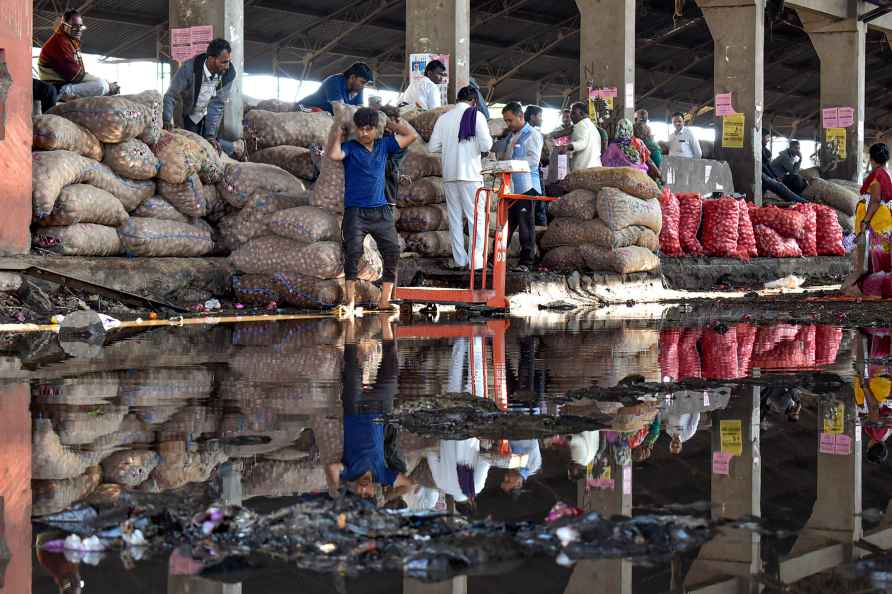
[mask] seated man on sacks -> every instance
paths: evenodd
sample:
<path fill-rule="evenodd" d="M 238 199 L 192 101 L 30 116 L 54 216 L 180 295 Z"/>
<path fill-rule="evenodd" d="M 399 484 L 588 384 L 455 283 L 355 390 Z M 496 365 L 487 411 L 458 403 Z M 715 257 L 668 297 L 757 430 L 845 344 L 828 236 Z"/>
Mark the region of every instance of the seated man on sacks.
<path fill-rule="evenodd" d="M 86 72 L 80 49 L 82 33 L 86 28 L 83 23 L 83 18 L 78 10 L 73 9 L 66 11 L 53 34 L 42 47 L 38 61 L 38 73 L 40 81 L 53 85 L 59 93 L 58 101 L 68 101 L 80 98 L 118 94 L 120 89 L 117 83 L 110 83 Z"/>
<path fill-rule="evenodd" d="M 244 155 L 244 141 L 232 142 L 219 138 L 225 105 L 229 100 L 234 81 L 237 75 L 236 69 L 231 65 L 231 45 L 224 39 L 214 39 L 208 46 L 206 52 L 182 63 L 163 98 L 163 125 L 166 130 L 172 130 L 174 126 L 174 115 L 175 105 L 179 102 L 183 110 L 183 128 L 200 135 L 209 141 L 218 151 L 222 150 L 232 157 L 240 160 Z"/>
<path fill-rule="evenodd" d="M 343 162 L 345 179 L 344 212 L 342 227 L 344 255 L 344 268 L 346 279 L 343 312 L 347 317 L 353 316 L 355 304 L 355 282 L 357 278 L 359 261 L 363 255 L 365 237 L 370 234 L 377 244 L 383 261 L 382 290 L 378 306 L 380 310 L 394 310 L 399 308 L 391 302 L 400 250 L 399 239 L 396 229 L 394 208 L 387 201 L 385 190 L 385 175 L 388 157 L 404 149 L 417 139 L 416 131 L 401 121 L 388 120 L 387 128 L 395 134 L 377 139 L 379 116 L 378 112 L 369 108 L 359 108 L 352 119 L 356 129 L 356 139 L 344 142 L 344 125 L 333 125 L 326 145 L 326 154 L 331 160 Z"/>
<path fill-rule="evenodd" d="M 809 202 L 799 195 L 806 185 L 804 179 L 797 174 L 788 180 L 797 186 L 797 191 L 786 185 L 781 179 L 774 167 L 771 158 L 771 151 L 769 147 L 772 138 L 770 133 L 764 133 L 762 141 L 762 187 L 763 191 L 771 191 L 781 198 L 789 202 Z"/>

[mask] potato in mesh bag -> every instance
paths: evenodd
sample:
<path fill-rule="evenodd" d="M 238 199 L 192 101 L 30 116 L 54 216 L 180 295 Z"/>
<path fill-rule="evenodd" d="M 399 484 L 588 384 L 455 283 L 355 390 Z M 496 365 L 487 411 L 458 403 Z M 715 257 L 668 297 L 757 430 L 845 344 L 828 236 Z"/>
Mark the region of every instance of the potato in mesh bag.
<path fill-rule="evenodd" d="M 99 141 L 110 144 L 124 142 L 142 134 L 152 115 L 145 106 L 120 96 L 101 96 L 84 98 L 57 104 L 48 113 L 64 117 L 90 130 Z"/>
<path fill-rule="evenodd" d="M 105 145 L 103 162 L 111 168 L 118 175 L 135 180 L 148 180 L 154 178 L 158 173 L 161 165 L 159 160 L 152 152 L 148 145 L 138 139 L 133 139 L 117 144 Z"/>
<path fill-rule="evenodd" d="M 72 151 L 94 160 L 101 161 L 103 156 L 102 145 L 92 132 L 68 119 L 57 115 L 46 114 L 33 117 L 33 146 L 44 151 L 59 150 L 65 150 Z"/>
<path fill-rule="evenodd" d="M 214 247 L 210 231 L 191 224 L 160 219 L 132 217 L 117 231 L 125 251 L 128 255 L 158 257 L 196 257 L 208 254 Z"/>

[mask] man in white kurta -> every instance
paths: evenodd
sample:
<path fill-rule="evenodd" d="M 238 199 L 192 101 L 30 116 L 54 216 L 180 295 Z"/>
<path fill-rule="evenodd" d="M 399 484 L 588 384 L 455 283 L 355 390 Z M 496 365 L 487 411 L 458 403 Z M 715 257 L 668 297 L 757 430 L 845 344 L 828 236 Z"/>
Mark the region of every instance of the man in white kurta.
<path fill-rule="evenodd" d="M 429 152 L 441 155 L 444 185 L 446 197 L 454 267 L 480 269 L 484 268 L 483 251 L 487 236 L 485 226 L 485 200 L 475 205 L 476 191 L 483 186 L 482 167 L 482 154 L 490 151 L 493 143 L 485 117 L 478 111 L 476 94 L 471 87 L 464 87 L 459 91 L 456 106 L 437 120 L 428 145 Z M 472 263 L 468 253 L 471 246 L 465 247 L 463 220 L 467 225 L 468 237 L 473 239 L 475 210 L 478 214 L 477 236 Z M 464 113 L 472 108 L 476 115 L 473 120 Z M 464 119 L 465 129 L 461 130 Z"/>
<path fill-rule="evenodd" d="M 425 68 L 424 75 L 413 81 L 400 97 L 400 102 L 405 103 L 425 111 L 437 108 L 442 105 L 442 94 L 440 85 L 446 76 L 446 67 L 440 60 L 432 60 Z"/>

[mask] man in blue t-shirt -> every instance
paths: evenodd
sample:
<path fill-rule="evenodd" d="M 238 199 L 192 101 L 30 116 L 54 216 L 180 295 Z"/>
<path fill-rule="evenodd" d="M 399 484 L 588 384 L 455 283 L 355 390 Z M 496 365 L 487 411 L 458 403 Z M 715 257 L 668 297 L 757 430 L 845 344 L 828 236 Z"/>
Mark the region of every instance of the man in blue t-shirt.
<path fill-rule="evenodd" d="M 342 223 L 345 281 L 344 313 L 349 316 L 353 314 L 355 302 L 355 283 L 358 271 L 358 263 L 364 252 L 363 243 L 366 235 L 371 235 L 376 242 L 383 261 L 382 289 L 378 307 L 381 311 L 398 309 L 391 301 L 400 251 L 399 240 L 396 229 L 393 207 L 388 204 L 385 194 L 385 170 L 388 157 L 409 146 L 416 138 L 416 132 L 400 120 L 388 120 L 387 129 L 394 135 L 378 138 L 379 113 L 369 108 L 360 108 L 354 115 L 353 122 L 356 129 L 356 139 L 343 143 L 344 133 L 343 126 L 332 126 L 325 152 L 331 160 L 343 162 L 345 175 L 344 219 Z"/>
<path fill-rule="evenodd" d="M 348 105 L 359 106 L 364 105 L 364 89 L 367 83 L 374 82 L 373 74 L 369 66 L 361 62 L 357 62 L 350 66 L 344 73 L 326 77 L 317 91 L 298 102 L 299 106 L 305 109 L 326 111 L 333 114 L 331 103 L 337 101 Z"/>

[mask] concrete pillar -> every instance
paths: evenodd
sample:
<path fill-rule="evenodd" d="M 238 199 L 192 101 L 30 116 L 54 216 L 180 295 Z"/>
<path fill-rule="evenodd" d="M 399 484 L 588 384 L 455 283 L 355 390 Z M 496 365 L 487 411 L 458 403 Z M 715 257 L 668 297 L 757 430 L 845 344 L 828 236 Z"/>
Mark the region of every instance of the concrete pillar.
<path fill-rule="evenodd" d="M 457 576 L 446 581 L 430 583 L 421 581 L 407 577 L 403 577 L 403 594 L 468 594 L 468 581 L 467 576 Z"/>
<path fill-rule="evenodd" d="M 760 407 L 760 387 L 747 388 L 745 393 L 732 398 L 728 408 L 712 413 L 712 450 L 710 454 L 712 519 L 735 519 L 750 515 L 759 517 L 761 513 Z M 725 583 L 732 589 L 723 591 L 745 592 L 756 586 L 750 577 L 761 572 L 760 536 L 753 531 L 724 527 L 715 538 L 702 547 L 684 581 L 686 592 L 696 592 L 712 584 Z M 731 449 L 723 446 L 722 433 L 726 434 L 726 440 L 737 433 L 740 429 L 741 454 L 732 456 L 725 471 L 720 463 L 716 464 L 716 455 L 725 456 Z"/>
<path fill-rule="evenodd" d="M 763 110 L 764 40 L 764 20 L 765 0 L 697 0 L 714 40 L 714 94 L 732 93 L 732 105 L 736 112 L 745 116 L 743 148 L 722 148 L 722 123 L 717 121 L 715 159 L 728 162 L 732 170 L 735 191 L 747 194 L 761 204 L 761 133 Z"/>
<path fill-rule="evenodd" d="M 854 109 L 854 125 L 846 129 L 846 159 L 838 164 L 830 177 L 859 181 L 865 164 L 862 148 L 864 144 L 866 46 L 866 24 L 854 18 L 838 20 L 805 10 L 800 9 L 798 13 L 820 59 L 820 108 L 850 107 Z M 821 131 L 820 138 L 823 142 L 826 137 L 823 126 L 823 118 L 819 118 L 818 124 Z"/>
<path fill-rule="evenodd" d="M 34 3 L 29 0 L 3 0 L 0 21 L 0 201 L 3 205 L 4 215 L 0 220 L 0 256 L 27 253 L 30 249 L 30 236 L 32 180 L 31 146 L 32 142 L 32 77 L 31 73 L 32 7 Z"/>
<path fill-rule="evenodd" d="M 586 98 L 587 88 L 590 83 L 596 88 L 617 88 L 617 95 L 614 101 L 614 116 L 632 118 L 634 113 L 635 83 L 635 0 L 575 0 L 580 13 L 580 80 L 582 97 Z"/>
<path fill-rule="evenodd" d="M 450 102 L 454 102 L 457 90 L 467 85 L 470 78 L 470 0 L 406 0 L 406 68 L 408 68 L 409 55 L 415 53 L 437 53 L 449 55 L 449 84 L 448 97 Z"/>
<path fill-rule="evenodd" d="M 16 594 L 32 591 L 32 548 L 31 503 L 32 498 L 31 483 L 31 442 L 30 388 L 27 383 L 5 385 L 0 390 L 0 570 L 5 571 L 0 576 L 0 594 Z"/>
<path fill-rule="evenodd" d="M 225 108 L 223 124 L 221 130 L 221 136 L 229 140 L 236 140 L 242 137 L 243 104 L 242 95 L 242 78 L 244 74 L 244 0 L 169 0 L 169 20 L 171 28 L 180 28 L 204 25 L 212 25 L 214 37 L 226 38 L 232 46 L 232 66 L 236 68 L 237 76 L 233 84 L 229 102 Z M 172 77 L 176 70 L 175 62 L 172 67 Z"/>

